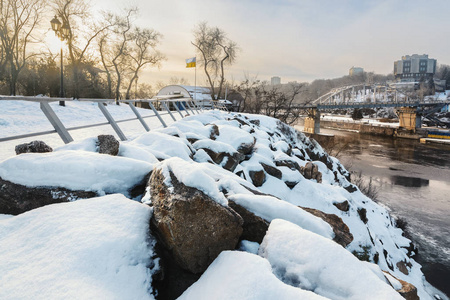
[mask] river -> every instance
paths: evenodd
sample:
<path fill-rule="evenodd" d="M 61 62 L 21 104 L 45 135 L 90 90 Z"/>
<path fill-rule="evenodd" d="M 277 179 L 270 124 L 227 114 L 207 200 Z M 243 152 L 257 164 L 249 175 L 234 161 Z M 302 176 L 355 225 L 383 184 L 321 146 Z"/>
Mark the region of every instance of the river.
<path fill-rule="evenodd" d="M 348 169 L 362 174 L 362 178 L 368 182 L 370 178 L 378 191 L 377 201 L 390 209 L 392 215 L 396 216 L 407 222 L 406 230 L 418 248 L 418 255 L 415 259 L 422 265 L 422 270 L 430 283 L 445 293 L 450 296 L 450 231 L 450 146 L 440 145 L 421 144 L 417 141 L 367 135 L 356 133 L 325 129 L 321 129 L 322 133 L 333 134 L 338 145 L 347 145 L 338 156 L 340 160 Z"/>

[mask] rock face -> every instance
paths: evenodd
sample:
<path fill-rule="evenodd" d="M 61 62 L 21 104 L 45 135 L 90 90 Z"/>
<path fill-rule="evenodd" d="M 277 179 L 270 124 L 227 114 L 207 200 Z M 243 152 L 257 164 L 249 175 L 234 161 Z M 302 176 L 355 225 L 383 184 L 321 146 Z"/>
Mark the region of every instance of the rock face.
<path fill-rule="evenodd" d="M 252 143 L 243 143 L 238 147 L 237 151 L 245 155 L 248 155 L 252 153 L 254 148 L 255 142 L 256 144 L 256 139 L 254 138 Z"/>
<path fill-rule="evenodd" d="M 282 178 L 282 172 L 278 169 L 275 167 L 262 163 L 261 164 L 264 169 L 268 174 L 277 178 L 280 179 Z"/>
<path fill-rule="evenodd" d="M 401 272 L 406 275 L 410 275 L 409 274 L 408 268 L 412 268 L 410 267 L 412 266 L 410 262 L 402 261 L 398 261 L 396 265 Z"/>
<path fill-rule="evenodd" d="M 221 152 L 217 153 L 207 148 L 198 148 L 204 150 L 216 164 L 221 164 L 223 168 L 229 171 L 233 172 L 237 166 L 245 157 L 244 155 L 239 152 L 236 152 L 232 154 Z"/>
<path fill-rule="evenodd" d="M 300 171 L 305 178 L 308 179 L 314 179 L 319 183 L 323 182 L 322 181 L 322 173 L 318 170 L 318 166 L 315 164 L 311 162 L 307 162 L 305 166 L 300 168 Z"/>
<path fill-rule="evenodd" d="M 417 288 L 412 284 L 402 280 L 385 271 L 382 271 L 386 274 L 388 274 L 392 277 L 397 280 L 401 283 L 402 287 L 399 291 L 398 289 L 397 291 L 401 296 L 407 300 L 420 300 L 420 299 L 417 293 Z"/>
<path fill-rule="evenodd" d="M 346 201 L 338 203 L 333 203 L 333 205 L 337 207 L 340 210 L 345 212 L 349 211 L 349 207 L 350 207 L 349 203 L 346 199 Z"/>
<path fill-rule="evenodd" d="M 157 295 L 156 299 L 161 300 L 176 300 L 180 295 L 200 278 L 201 274 L 194 274 L 181 268 L 173 259 L 170 253 L 158 242 L 155 247 L 156 253 L 160 260 L 159 262 L 160 268 L 159 272 L 152 277 L 152 285 L 157 291 Z"/>
<path fill-rule="evenodd" d="M 243 226 L 243 232 L 241 236 L 241 240 L 247 240 L 259 243 L 261 243 L 267 231 L 269 226 L 269 222 L 256 215 L 245 208 L 238 204 L 233 201 L 229 200 L 229 207 L 235 211 L 242 217 L 244 221 Z"/>
<path fill-rule="evenodd" d="M 45 143 L 46 142 L 36 140 L 29 143 L 20 144 L 15 147 L 15 151 L 17 155 L 24 153 L 40 153 L 51 152 L 54 150 L 49 146 Z"/>
<path fill-rule="evenodd" d="M 278 160 L 276 161 L 275 162 L 276 166 L 283 166 L 287 167 L 292 170 L 296 170 L 300 171 L 301 169 L 297 162 L 289 160 Z M 308 179 L 310 179 L 309 177 Z"/>
<path fill-rule="evenodd" d="M 407 300 L 418 300 L 420 299 L 417 293 L 417 288 L 413 285 L 412 284 L 399 279 L 396 280 L 399 280 L 402 285 L 402 288 L 399 290 L 398 291 L 402 297 L 406 299 Z"/>
<path fill-rule="evenodd" d="M 339 244 L 343 246 L 344 248 L 353 241 L 353 236 L 350 231 L 347 225 L 343 222 L 341 218 L 334 214 L 328 214 L 316 209 L 309 208 L 303 207 L 299 207 L 304 210 L 316 216 L 321 218 L 331 226 L 335 235 L 334 241 Z"/>
<path fill-rule="evenodd" d="M 94 192 L 78 191 L 72 191 L 64 188 L 56 187 L 46 187 L 32 188 L 10 182 L 0 178 L 0 214 L 9 214 L 16 215 L 30 210 L 36 208 L 50 204 L 63 202 L 67 202 L 79 199 L 96 197 L 98 195 Z"/>
<path fill-rule="evenodd" d="M 98 150 L 99 153 L 112 155 L 115 156 L 117 155 L 119 151 L 119 147 L 120 143 L 115 139 L 113 135 L 99 135 L 97 144 Z"/>
<path fill-rule="evenodd" d="M 258 187 L 262 186 L 266 179 L 266 176 L 264 170 L 261 170 L 257 171 L 249 171 L 249 175 L 251 179 L 254 186 Z"/>
<path fill-rule="evenodd" d="M 149 184 L 151 192 L 151 198 L 154 209 L 152 220 L 158 236 L 180 267 L 193 273 L 199 273 L 204 272 L 211 262 L 224 250 L 231 250 L 235 248 L 243 231 L 243 219 L 231 208 L 222 206 L 199 190 L 186 186 L 178 181 L 172 173 L 171 180 L 173 187 L 168 187 L 164 182 L 165 178 L 160 169 L 153 171 Z"/>

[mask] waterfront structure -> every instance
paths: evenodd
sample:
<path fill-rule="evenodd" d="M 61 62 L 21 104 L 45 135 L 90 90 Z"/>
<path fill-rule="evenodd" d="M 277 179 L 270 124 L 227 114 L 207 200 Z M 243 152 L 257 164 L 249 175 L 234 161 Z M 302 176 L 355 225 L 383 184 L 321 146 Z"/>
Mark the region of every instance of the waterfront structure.
<path fill-rule="evenodd" d="M 428 80 L 432 79 L 436 71 L 436 67 L 437 61 L 436 59 L 429 58 L 427 54 L 420 55 L 416 54 L 408 55 L 402 56 L 402 59 L 394 62 L 394 76 L 397 81 L 406 82 L 418 82 L 422 80 L 428 81 Z"/>
<path fill-rule="evenodd" d="M 281 84 L 281 78 L 277 76 L 275 76 L 271 78 L 271 85 L 277 85 Z"/>
<path fill-rule="evenodd" d="M 364 73 L 364 69 L 360 67 L 354 67 L 353 65 L 353 67 L 349 69 L 349 76 L 354 76 L 359 74 L 363 74 Z"/>

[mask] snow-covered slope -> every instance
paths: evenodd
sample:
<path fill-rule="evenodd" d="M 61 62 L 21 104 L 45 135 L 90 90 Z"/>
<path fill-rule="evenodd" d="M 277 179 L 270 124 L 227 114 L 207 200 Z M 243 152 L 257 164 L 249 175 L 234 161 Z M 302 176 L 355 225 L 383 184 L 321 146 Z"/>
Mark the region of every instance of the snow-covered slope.
<path fill-rule="evenodd" d="M 268 222 L 288 224 L 269 230 L 269 235 L 261 246 L 244 242 L 242 249 L 259 248 L 259 256 L 234 251 L 221 254 L 198 282 L 203 288 L 193 286 L 183 294 L 182 299 L 199 299 L 205 287 L 213 283 L 224 290 L 222 299 L 261 299 L 262 295 L 286 295 L 286 299 L 295 299 L 303 295 L 307 299 L 332 298 L 333 290 L 322 292 L 323 288 L 331 286 L 349 291 L 335 299 L 356 299 L 361 291 L 350 288 L 349 278 L 357 278 L 360 267 L 366 280 L 381 287 L 376 291 L 389 296 L 394 290 L 379 275 L 379 267 L 357 261 L 356 256 L 377 264 L 382 270 L 416 286 L 421 299 L 432 299 L 419 265 L 408 255 L 409 241 L 395 225 L 387 210 L 366 197 L 348 181 L 348 173 L 338 160 L 327 155 L 317 143 L 276 120 L 265 116 L 225 113 L 215 111 L 185 118 L 166 128 L 155 129 L 120 144 L 119 155 L 115 157 L 97 153 L 93 137 L 57 148 L 55 152 L 44 154 L 25 154 L 0 162 L 0 177 L 27 186 L 61 186 L 69 189 L 94 191 L 99 194 L 120 193 L 127 195 L 129 189 L 143 180 L 152 170 L 161 169 L 166 176 L 166 185 L 171 186 L 169 172 L 185 185 L 200 190 L 221 205 L 226 206 L 232 200 Z M 152 250 L 144 256 L 139 249 L 148 248 L 143 224 L 148 224 L 150 211 L 142 208 L 141 204 L 130 202 L 130 208 L 147 213 L 146 217 L 132 213 L 116 216 L 122 223 L 119 235 L 104 235 L 97 243 L 96 239 L 72 234 L 71 229 L 80 226 L 77 222 L 67 228 L 63 221 L 83 217 L 84 209 L 93 229 L 116 230 L 103 216 L 111 210 L 127 210 L 128 205 L 115 197 L 98 200 L 85 200 L 36 209 L 18 216 L 0 218 L 0 225 L 10 238 L 0 240 L 0 261 L 14 257 L 14 252 L 32 252 L 36 259 L 31 263 L 18 259 L 15 264 L 0 265 L 0 271 L 7 269 L 9 276 L 1 278 L 0 282 L 9 286 L 20 286 L 20 274 L 46 263 L 45 247 L 35 239 L 36 243 L 15 242 L 12 237 L 21 234 L 26 237 L 34 232 L 40 233 L 41 223 L 31 226 L 25 235 L 19 229 L 29 222 L 26 216 L 33 215 L 37 221 L 48 215 L 47 209 L 62 207 L 63 213 L 51 212 L 55 221 L 54 228 L 45 238 L 61 241 L 65 253 L 78 261 L 91 252 L 95 255 L 116 255 L 103 252 L 116 247 L 114 242 L 124 231 L 131 235 L 119 249 L 123 255 L 117 263 L 101 260 L 113 280 L 120 280 L 122 265 L 128 266 L 128 257 L 140 268 L 152 261 Z M 291 265 L 284 260 L 272 259 L 270 253 L 277 230 L 287 230 L 309 239 L 311 245 L 326 245 L 333 252 L 326 264 L 309 262 L 307 273 L 294 266 L 305 260 L 316 260 L 315 255 L 308 255 L 306 248 L 297 252 L 298 241 L 282 245 L 287 255 L 291 255 Z M 327 222 L 305 211 L 302 206 L 338 216 L 348 227 L 354 239 L 345 249 L 331 241 L 335 235 Z M 111 289 L 108 293 L 123 299 L 135 299 L 141 296 L 129 297 L 106 283 L 109 279 L 94 276 L 99 282 L 93 284 L 87 281 L 76 285 L 88 295 L 97 284 Z M 67 268 L 66 273 L 77 272 L 71 265 L 64 264 L 58 269 L 45 269 L 46 276 L 61 278 L 60 284 L 70 285 L 70 277 L 52 276 Z M 294 267 L 302 283 L 288 282 L 276 268 Z M 308 178 L 303 170 L 312 161 L 321 173 L 321 180 Z M 351 276 L 344 278 L 341 265 L 331 263 L 341 259 L 349 263 Z M 228 272 L 230 264 L 236 267 L 233 277 L 222 279 L 229 283 L 229 290 L 223 288 L 220 281 Z M 330 283 L 325 285 L 315 278 L 326 265 Z M 139 273 L 136 278 L 137 290 L 148 285 L 150 279 Z M 75 242 L 90 245 L 80 252 L 70 249 L 72 235 Z M 32 290 L 21 295 L 18 289 L 10 289 L 4 293 L 24 298 L 32 294 Z M 151 192 L 148 188 L 141 202 L 151 204 Z M 251 284 L 261 282 L 257 291 Z M 127 249 L 137 246 L 139 250 L 133 251 Z M 343 209 L 341 204 L 346 204 L 349 209 Z M 256 180 L 255 173 L 263 177 Z M 248 272 L 238 268 L 248 267 Z M 26 172 L 34 172 L 35 178 Z"/>
<path fill-rule="evenodd" d="M 97 198 L 67 203 L 49 205 L 0 221 L 0 299 L 153 299 L 150 274 L 157 268 L 158 260 L 152 258 L 153 254 L 154 239 L 149 234 L 148 223 L 152 212 L 148 206 L 126 199 L 123 195 L 115 194 Z"/>

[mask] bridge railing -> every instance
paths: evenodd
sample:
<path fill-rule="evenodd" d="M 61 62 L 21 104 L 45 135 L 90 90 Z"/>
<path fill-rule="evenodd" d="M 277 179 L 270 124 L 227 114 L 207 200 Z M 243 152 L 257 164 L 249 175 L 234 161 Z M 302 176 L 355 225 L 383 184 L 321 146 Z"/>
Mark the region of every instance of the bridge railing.
<path fill-rule="evenodd" d="M 318 106 L 327 106 L 339 105 L 339 106 L 351 104 L 356 105 L 356 104 L 383 103 L 387 103 L 391 104 L 396 103 L 406 103 L 408 104 L 421 102 L 434 103 L 446 102 L 437 98 L 424 100 L 414 97 L 396 87 L 380 84 L 371 85 L 363 84 L 356 84 L 358 85 L 353 85 L 335 88 L 313 101 L 309 103 L 309 107 Z"/>
<path fill-rule="evenodd" d="M 115 103 L 115 99 L 98 99 L 82 98 L 78 99 L 23 96 L 0 96 L 0 106 L 2 100 L 27 101 L 40 103 L 40 108 L 55 130 L 44 131 L 4 137 L 0 138 L 0 142 L 55 133 L 57 133 L 66 144 L 74 140 L 68 131 L 106 125 L 110 125 L 122 141 L 128 140 L 127 138 L 117 123 L 138 120 L 147 132 L 151 130 L 144 119 L 149 118 L 156 117 L 164 128 L 168 126 L 162 117 L 167 114 L 176 122 L 174 114 L 178 113 L 183 119 L 186 115 L 181 112 L 183 111 L 194 114 L 198 114 L 207 108 L 201 106 L 191 98 L 175 96 L 169 97 L 157 97 L 153 99 L 125 100 L 119 102 L 129 106 L 136 117 L 126 119 L 116 120 L 107 109 L 107 105 Z M 92 102 L 96 103 L 106 120 L 106 122 L 85 125 L 67 128 L 62 122 L 49 103 L 58 101 L 67 101 Z M 142 116 L 135 106 L 134 103 L 147 103 L 153 112 L 153 115 Z M 211 109 L 227 109 L 224 107 L 218 106 L 211 103 Z"/>

